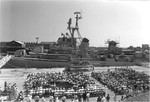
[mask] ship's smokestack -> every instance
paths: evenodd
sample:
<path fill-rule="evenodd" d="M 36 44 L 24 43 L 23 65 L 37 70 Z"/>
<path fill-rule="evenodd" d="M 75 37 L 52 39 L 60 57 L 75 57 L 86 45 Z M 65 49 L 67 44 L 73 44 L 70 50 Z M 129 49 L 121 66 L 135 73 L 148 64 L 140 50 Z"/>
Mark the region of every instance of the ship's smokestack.
<path fill-rule="evenodd" d="M 89 40 L 87 38 L 83 38 L 83 39 L 80 46 L 79 47 L 79 55 L 81 58 L 85 58 L 88 57 L 88 52 L 89 44 Z"/>

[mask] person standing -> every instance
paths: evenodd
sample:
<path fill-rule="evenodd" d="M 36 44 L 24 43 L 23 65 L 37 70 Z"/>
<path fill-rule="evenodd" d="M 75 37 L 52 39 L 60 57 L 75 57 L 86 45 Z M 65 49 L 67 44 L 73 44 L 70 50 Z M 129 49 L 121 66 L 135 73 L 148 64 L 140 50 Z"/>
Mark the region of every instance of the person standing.
<path fill-rule="evenodd" d="M 2 91 L 0 86 L 0 97 L 2 95 Z"/>
<path fill-rule="evenodd" d="M 71 101 L 72 102 L 74 102 L 74 98 L 72 96 Z"/>
<path fill-rule="evenodd" d="M 55 96 L 55 102 L 59 102 L 59 100 L 58 96 Z"/>
<path fill-rule="evenodd" d="M 14 90 L 14 97 L 16 100 L 19 93 L 19 91 L 15 85 Z"/>
<path fill-rule="evenodd" d="M 81 102 L 82 102 L 82 94 L 79 93 L 78 96 L 78 101 Z"/>
<path fill-rule="evenodd" d="M 83 96 L 83 102 L 86 102 L 86 97 L 87 99 L 86 94 L 86 92 L 84 92 L 82 98 Z"/>
<path fill-rule="evenodd" d="M 107 94 L 106 99 L 107 102 L 109 102 L 110 98 L 109 94 Z"/>
<path fill-rule="evenodd" d="M 114 102 L 118 101 L 117 100 L 116 93 L 113 99 L 114 99 Z"/>
<path fill-rule="evenodd" d="M 44 99 L 43 95 L 40 102 L 46 102 L 45 97 Z"/>
<path fill-rule="evenodd" d="M 101 101 L 102 102 L 106 102 L 106 99 L 104 95 L 103 94 Z"/>
<path fill-rule="evenodd" d="M 28 95 L 29 101 L 30 102 L 32 102 L 32 95 Z"/>
<path fill-rule="evenodd" d="M 27 95 L 27 96 L 24 100 L 24 102 L 32 102 L 32 100 L 31 95 Z"/>
<path fill-rule="evenodd" d="M 123 102 L 124 98 L 123 94 L 121 97 L 121 100 L 119 101 Z"/>
<path fill-rule="evenodd" d="M 35 102 L 39 102 L 39 96 L 37 94 L 34 98 Z"/>
<path fill-rule="evenodd" d="M 74 97 L 74 102 L 78 102 L 78 96 L 76 94 Z"/>
<path fill-rule="evenodd" d="M 100 94 L 97 99 L 97 102 L 101 102 L 102 97 L 101 96 Z"/>
<path fill-rule="evenodd" d="M 90 99 L 90 95 L 89 91 L 86 95 L 87 98 L 87 102 L 90 102 L 89 97 Z"/>
<path fill-rule="evenodd" d="M 24 100 L 23 93 L 21 90 L 19 94 L 17 101 L 18 100 L 21 102 Z"/>
<path fill-rule="evenodd" d="M 49 102 L 53 102 L 54 100 L 54 98 L 51 94 L 49 97 Z"/>
<path fill-rule="evenodd" d="M 66 96 L 64 94 L 62 98 L 61 97 L 62 102 L 66 102 Z"/>
<path fill-rule="evenodd" d="M 4 91 L 7 95 L 7 82 L 5 80 L 4 85 Z"/>

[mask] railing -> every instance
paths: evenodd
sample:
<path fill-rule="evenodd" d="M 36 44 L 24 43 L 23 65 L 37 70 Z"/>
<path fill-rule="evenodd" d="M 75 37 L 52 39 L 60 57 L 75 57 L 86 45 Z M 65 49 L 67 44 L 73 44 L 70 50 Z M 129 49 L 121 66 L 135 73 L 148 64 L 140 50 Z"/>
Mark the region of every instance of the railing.
<path fill-rule="evenodd" d="M 7 55 L 1 59 L 0 62 L 0 68 L 1 68 L 11 59 L 11 55 Z"/>

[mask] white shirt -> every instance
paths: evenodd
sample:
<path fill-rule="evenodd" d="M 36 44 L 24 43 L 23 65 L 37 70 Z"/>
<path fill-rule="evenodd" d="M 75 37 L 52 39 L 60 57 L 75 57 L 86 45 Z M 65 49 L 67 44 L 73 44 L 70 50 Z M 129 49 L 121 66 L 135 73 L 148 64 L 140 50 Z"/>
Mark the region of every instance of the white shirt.
<path fill-rule="evenodd" d="M 106 102 L 106 98 L 104 96 L 101 101 L 102 102 Z"/>

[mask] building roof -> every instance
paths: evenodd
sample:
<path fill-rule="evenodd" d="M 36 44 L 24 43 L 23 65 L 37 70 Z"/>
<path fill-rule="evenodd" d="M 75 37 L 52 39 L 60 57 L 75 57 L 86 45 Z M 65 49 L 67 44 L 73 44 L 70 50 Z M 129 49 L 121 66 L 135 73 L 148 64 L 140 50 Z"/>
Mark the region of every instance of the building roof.
<path fill-rule="evenodd" d="M 109 41 L 109 44 L 118 44 L 118 43 L 112 40 L 113 41 Z"/>
<path fill-rule="evenodd" d="M 54 42 L 42 42 L 39 44 L 50 44 L 51 45 L 56 43 Z"/>
<path fill-rule="evenodd" d="M 21 44 L 24 44 L 24 42 L 20 41 L 14 41 Z"/>
<path fill-rule="evenodd" d="M 123 48 L 122 51 L 133 51 L 135 50 Z"/>
<path fill-rule="evenodd" d="M 14 41 L 7 42 L 7 44 L 10 43 L 14 42 L 22 45 L 25 45 L 25 43 L 20 41 L 12 40 Z"/>

